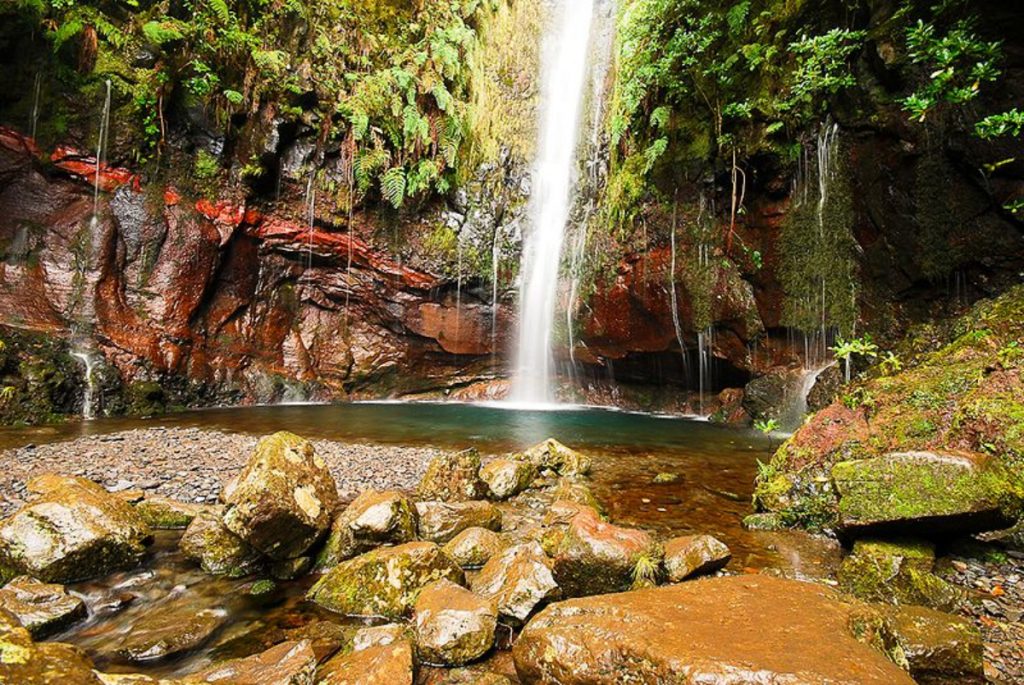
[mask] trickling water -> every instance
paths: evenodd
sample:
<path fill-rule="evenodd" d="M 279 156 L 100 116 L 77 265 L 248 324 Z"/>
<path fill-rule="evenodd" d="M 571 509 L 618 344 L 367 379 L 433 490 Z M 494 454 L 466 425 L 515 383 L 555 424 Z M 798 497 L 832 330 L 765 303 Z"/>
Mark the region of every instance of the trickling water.
<path fill-rule="evenodd" d="M 497 329 L 498 307 L 498 289 L 499 267 L 501 252 L 501 227 L 497 226 L 493 237 L 491 258 L 492 262 L 491 284 L 492 288 L 491 307 L 491 349 L 493 355 L 497 352 Z"/>
<path fill-rule="evenodd" d="M 95 392 L 94 363 L 90 354 L 85 351 L 71 351 L 71 356 L 81 361 L 85 368 L 85 375 L 86 385 L 83 400 L 82 414 L 84 419 L 89 420 L 94 418 L 94 402 Z"/>
<path fill-rule="evenodd" d="M 530 207 L 532 229 L 524 245 L 516 374 L 512 395 L 514 402 L 547 402 L 553 399 L 550 383 L 551 345 L 559 267 L 572 194 L 575 151 L 579 140 L 580 122 L 589 43 L 594 11 L 594 0 L 564 0 L 545 43 L 538 153 L 532 184 L 534 189 Z"/>
<path fill-rule="evenodd" d="M 314 181 L 315 173 L 310 173 L 307 183 L 306 193 L 307 225 L 307 238 L 306 275 L 311 271 L 312 265 L 313 236 L 315 217 L 315 192 Z"/>
<path fill-rule="evenodd" d="M 672 222 L 670 238 L 671 256 L 670 281 L 670 297 L 674 330 L 679 347 L 685 373 L 688 368 L 688 363 L 687 352 L 683 337 L 678 308 L 678 304 L 676 288 L 676 266 L 677 250 L 676 245 L 677 203 L 673 203 L 673 209 Z"/>
<path fill-rule="evenodd" d="M 35 140 L 37 132 L 37 126 L 42 84 L 42 71 L 36 73 L 34 82 L 33 103 L 31 112 L 30 129 L 30 137 Z"/>
<path fill-rule="evenodd" d="M 94 191 L 94 202 L 91 226 L 95 226 L 98 221 L 100 187 L 101 183 L 101 173 L 103 156 L 107 148 L 109 133 L 109 121 L 111 105 L 111 82 L 108 78 L 105 83 L 105 100 L 102 112 L 98 137 L 95 168 Z"/>

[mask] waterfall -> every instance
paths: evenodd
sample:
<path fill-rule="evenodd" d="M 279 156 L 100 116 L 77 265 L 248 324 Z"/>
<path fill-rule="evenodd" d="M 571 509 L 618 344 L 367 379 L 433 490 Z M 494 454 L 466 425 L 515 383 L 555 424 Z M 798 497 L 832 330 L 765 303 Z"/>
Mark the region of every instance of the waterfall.
<path fill-rule="evenodd" d="M 553 397 L 550 385 L 551 345 L 560 261 L 572 196 L 575 154 L 579 139 L 581 114 L 591 28 L 594 12 L 594 0 L 564 0 L 546 40 L 541 78 L 541 96 L 538 151 L 532 182 L 534 190 L 530 205 L 531 230 L 524 243 L 516 375 L 512 395 L 514 401 L 532 403 L 552 401 Z"/>
<path fill-rule="evenodd" d="M 33 103 L 31 112 L 30 127 L 30 137 L 34 140 L 36 139 L 38 118 L 42 85 L 42 72 L 40 71 L 35 74 L 33 97 Z"/>
<path fill-rule="evenodd" d="M 97 150 L 95 167 L 93 212 L 90 226 L 94 228 L 98 221 L 99 201 L 101 179 L 102 161 L 107 145 L 109 134 L 109 123 L 111 104 L 111 82 L 108 78 L 105 83 L 105 100 L 102 112 L 97 143 Z"/>
<path fill-rule="evenodd" d="M 85 368 L 85 374 L 86 386 L 83 398 L 83 405 L 82 414 L 84 419 L 89 420 L 94 418 L 94 399 L 95 393 L 94 364 L 92 358 L 88 352 L 84 351 L 73 351 L 69 354 L 82 362 Z"/>

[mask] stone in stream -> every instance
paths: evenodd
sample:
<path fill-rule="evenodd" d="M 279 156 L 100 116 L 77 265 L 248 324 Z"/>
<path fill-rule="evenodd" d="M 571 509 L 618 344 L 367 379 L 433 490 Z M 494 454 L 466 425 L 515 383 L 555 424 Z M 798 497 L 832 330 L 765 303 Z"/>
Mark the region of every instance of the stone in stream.
<path fill-rule="evenodd" d="M 112 651 L 113 656 L 122 661 L 141 663 L 167 658 L 193 650 L 205 644 L 224 623 L 226 614 L 223 610 L 210 608 L 199 610 L 183 602 L 155 607 L 140 618 Z"/>
<path fill-rule="evenodd" d="M 326 573 L 308 592 L 307 598 L 328 610 L 351 616 L 376 616 L 390 618 L 400 618 L 410 612 L 421 589 L 435 580 L 447 579 L 464 585 L 465 579 L 462 570 L 444 554 L 439 546 L 430 542 L 410 542 L 402 545 L 377 549 L 341 563 Z"/>
<path fill-rule="evenodd" d="M 884 540 L 864 539 L 855 543 L 851 554 L 844 559 L 837 573 L 837 579 L 842 590 L 862 600 L 893 604 L 918 604 L 946 611 L 954 610 L 962 597 L 961 591 L 932 572 L 935 560 L 934 545 L 928 542 L 912 540 Z"/>
<path fill-rule="evenodd" d="M 390 623 L 382 625 L 366 627 L 357 631 L 353 637 L 352 646 L 352 651 L 360 651 L 374 646 L 387 645 L 403 640 L 412 639 L 412 630 L 408 624 Z"/>
<path fill-rule="evenodd" d="M 179 543 L 182 553 L 188 558 L 200 564 L 204 571 L 213 575 L 221 575 L 233 578 L 243 577 L 259 570 L 263 566 L 260 554 L 232 532 L 223 524 L 219 509 L 200 512 L 185 531 Z"/>
<path fill-rule="evenodd" d="M 880 652 L 857 640 L 853 627 L 865 607 L 844 602 L 836 593 L 819 585 L 765 576 L 738 576 L 696 580 L 692 582 L 625 593 L 565 601 L 551 605 L 529 622 L 512 648 L 516 669 L 521 682 L 567 685 L 619 685 L 623 683 L 856 683 L 860 685 L 913 685 L 913 680 Z"/>
<path fill-rule="evenodd" d="M 984 650 L 982 637 L 978 628 L 965 618 L 918 606 L 896 606 L 882 608 L 884 620 L 883 633 L 887 651 L 894 660 L 908 671 L 916 681 L 924 683 L 984 683 Z"/>
<path fill-rule="evenodd" d="M 494 644 L 498 613 L 495 601 L 485 599 L 447 580 L 439 580 L 423 588 L 415 604 L 415 632 L 418 654 L 428 663 L 446 666 L 458 666 L 477 660 L 489 651 Z"/>
<path fill-rule="evenodd" d="M 442 674 L 439 679 L 431 681 L 430 685 L 512 685 L 511 681 L 504 676 L 492 672 L 473 669 L 461 668 L 463 669 L 451 669 Z"/>
<path fill-rule="evenodd" d="M 205 506 L 182 502 L 165 497 L 153 496 L 148 496 L 135 504 L 135 509 L 144 521 L 153 529 L 159 529 L 174 530 L 187 528 L 194 518 Z"/>
<path fill-rule="evenodd" d="M 500 535 L 488 529 L 479 527 L 472 527 L 461 532 L 446 544 L 443 549 L 450 558 L 463 569 L 473 569 L 483 567 L 490 558 L 502 550 L 507 545 Z"/>
<path fill-rule="evenodd" d="M 509 459 L 496 459 L 483 466 L 480 470 L 480 477 L 487 485 L 491 498 L 498 500 L 505 500 L 529 488 L 537 474 L 536 469 L 530 461 Z"/>
<path fill-rule="evenodd" d="M 553 575 L 565 597 L 625 591 L 636 581 L 651 581 L 662 559 L 663 550 L 646 531 L 616 526 L 603 521 L 592 510 L 586 509 L 572 518 L 556 549 L 553 562 Z"/>
<path fill-rule="evenodd" d="M 439 543 L 446 543 L 465 530 L 475 527 L 480 527 L 495 531 L 501 530 L 502 516 L 500 509 L 488 501 L 445 502 L 431 501 L 417 503 L 419 534 L 420 538 Z"/>
<path fill-rule="evenodd" d="M 890 453 L 880 458 L 837 463 L 830 472 L 839 498 L 839 526 L 845 531 L 861 535 L 866 530 L 893 530 L 928 536 L 956 533 L 963 534 L 1006 528 L 1014 524 L 1020 515 L 1024 496 L 1019 479 L 1014 477 L 995 459 L 980 454 L 956 454 L 925 452 Z"/>
<path fill-rule="evenodd" d="M 177 681 L 175 685 L 313 685 L 317 666 L 316 656 L 309 642 L 304 640 L 284 642 L 256 655 L 216 664 L 197 673 L 186 676 Z"/>
<path fill-rule="evenodd" d="M 413 645 L 407 640 L 401 640 L 390 644 L 372 646 L 349 654 L 336 656 L 321 666 L 316 675 L 315 685 L 412 685 L 415 665 Z"/>
<path fill-rule="evenodd" d="M 87 608 L 80 598 L 69 594 L 63 586 L 58 584 L 47 584 L 27 576 L 21 576 L 11 581 L 0 590 L 0 609 L 5 610 L 18 619 L 21 625 L 29 631 L 35 640 L 58 631 L 87 615 Z"/>
<path fill-rule="evenodd" d="M 471 448 L 463 451 L 439 455 L 430 462 L 424 475 L 419 484 L 417 494 L 421 500 L 438 500 L 446 502 L 457 502 L 482 499 L 488 494 L 487 485 L 478 477 L 482 462 L 476 449 Z"/>
<path fill-rule="evenodd" d="M 553 497 L 555 501 L 571 502 L 594 509 L 603 517 L 606 513 L 602 504 L 594 495 L 588 485 L 580 480 L 562 477 L 558 480 Z"/>
<path fill-rule="evenodd" d="M 334 520 L 327 540 L 317 559 L 317 568 L 329 568 L 357 554 L 385 543 L 399 544 L 415 540 L 417 535 L 418 515 L 415 505 L 408 497 L 396 491 L 381 491 L 369 490 L 361 494 Z"/>
<path fill-rule="evenodd" d="M 528 542 L 508 548 L 490 559 L 472 581 L 472 589 L 476 594 L 496 602 L 500 616 L 514 622 L 522 623 L 544 602 L 557 595 L 559 589 L 551 571 L 550 562 L 538 542 Z"/>
<path fill-rule="evenodd" d="M 272 560 L 283 560 L 302 556 L 330 527 L 338 501 L 336 484 L 324 460 L 316 455 L 312 444 L 299 436 L 286 432 L 279 432 L 261 439 L 254 454 L 237 478 L 222 494 L 226 506 L 222 518 L 227 528 Z"/>
<path fill-rule="evenodd" d="M 664 562 L 667 578 L 670 582 L 679 582 L 693 576 L 712 573 L 725 567 L 731 558 L 730 550 L 724 543 L 709 535 L 694 535 L 675 538 L 664 543 Z"/>
<path fill-rule="evenodd" d="M 568 447 L 554 439 L 550 438 L 512 457 L 530 462 L 540 471 L 552 471 L 563 476 L 579 476 L 586 475 L 591 470 L 591 461 L 589 457 Z"/>
<path fill-rule="evenodd" d="M 14 685 L 104 685 L 98 675 L 94 674 L 92 662 L 82 649 L 71 645 L 57 642 L 34 642 L 28 630 L 20 625 L 16 618 L 0 609 L 0 683 Z"/>
<path fill-rule="evenodd" d="M 0 564 L 47 582 L 69 583 L 105 575 L 115 570 L 133 567 L 141 561 L 152 536 L 149 528 L 131 505 L 87 479 L 47 475 L 45 479 L 46 484 L 37 498 L 0 523 Z"/>

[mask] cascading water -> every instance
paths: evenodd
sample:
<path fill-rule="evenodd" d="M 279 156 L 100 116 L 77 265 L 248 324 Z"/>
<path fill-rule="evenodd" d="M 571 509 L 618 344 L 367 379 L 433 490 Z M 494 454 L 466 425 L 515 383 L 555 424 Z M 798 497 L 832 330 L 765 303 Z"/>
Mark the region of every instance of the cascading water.
<path fill-rule="evenodd" d="M 90 226 L 95 227 L 98 221 L 100 188 L 101 182 L 102 160 L 107 147 L 109 132 L 109 123 L 111 104 L 111 82 L 108 78 L 105 83 L 105 97 L 97 143 L 97 150 L 95 168 L 93 213 Z"/>
<path fill-rule="evenodd" d="M 73 351 L 69 354 L 82 362 L 85 368 L 85 377 L 86 385 L 83 397 L 82 417 L 87 420 L 94 418 L 94 400 L 95 394 L 94 363 L 90 354 L 84 351 Z"/>
<path fill-rule="evenodd" d="M 533 177 L 534 190 L 530 210 L 532 228 L 524 246 L 516 371 L 512 399 L 517 402 L 544 403 L 554 399 L 550 383 L 551 345 L 560 261 L 572 197 L 575 154 L 579 139 L 581 114 L 591 29 L 594 13 L 594 0 L 564 0 L 558 8 L 552 30 L 548 34 L 544 48 L 538 154 Z"/>
<path fill-rule="evenodd" d="M 30 121 L 30 137 L 35 140 L 37 132 L 37 127 L 42 85 L 42 71 L 36 73 L 34 82 L 33 97 L 33 102 Z"/>

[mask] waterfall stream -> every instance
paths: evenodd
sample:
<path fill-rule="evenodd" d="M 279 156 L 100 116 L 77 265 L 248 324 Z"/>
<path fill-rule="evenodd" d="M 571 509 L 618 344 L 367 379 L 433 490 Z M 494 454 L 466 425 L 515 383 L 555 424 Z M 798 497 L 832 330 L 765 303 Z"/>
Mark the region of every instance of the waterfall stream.
<path fill-rule="evenodd" d="M 559 7 L 551 29 L 546 37 L 541 78 L 541 97 L 538 150 L 533 177 L 534 191 L 530 206 L 531 230 L 524 245 L 519 320 L 519 335 L 512 400 L 521 403 L 543 403 L 553 400 L 551 384 L 551 346 L 560 261 L 571 204 L 576 150 L 580 135 L 580 124 L 587 69 L 591 28 L 594 16 L 594 0 L 565 0 Z"/>
<path fill-rule="evenodd" d="M 69 354 L 82 362 L 85 368 L 85 377 L 86 385 L 83 397 L 82 415 L 84 419 L 89 420 L 94 418 L 94 398 L 95 394 L 94 363 L 90 354 L 84 351 L 73 351 Z"/>

